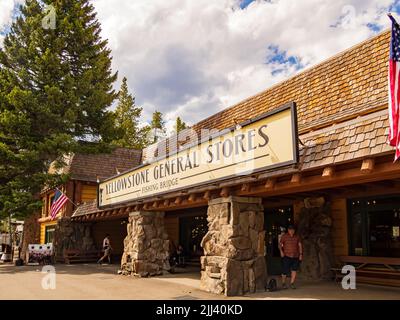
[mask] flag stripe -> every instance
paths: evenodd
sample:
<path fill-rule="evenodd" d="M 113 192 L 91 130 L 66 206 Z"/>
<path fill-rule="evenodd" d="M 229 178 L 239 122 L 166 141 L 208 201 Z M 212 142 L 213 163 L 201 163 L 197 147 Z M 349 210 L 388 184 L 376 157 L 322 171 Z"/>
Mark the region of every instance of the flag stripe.
<path fill-rule="evenodd" d="M 67 202 L 68 198 L 65 194 L 58 190 L 57 189 L 54 199 L 54 201 L 51 206 L 50 213 L 51 218 L 53 219 L 55 218 L 57 214 L 65 204 Z"/>
<path fill-rule="evenodd" d="M 392 16 L 389 16 L 392 22 L 392 29 L 390 46 L 390 50 L 388 80 L 388 84 L 389 94 L 388 98 L 389 126 L 389 144 L 395 148 L 395 161 L 400 158 L 400 27 L 396 21 Z"/>

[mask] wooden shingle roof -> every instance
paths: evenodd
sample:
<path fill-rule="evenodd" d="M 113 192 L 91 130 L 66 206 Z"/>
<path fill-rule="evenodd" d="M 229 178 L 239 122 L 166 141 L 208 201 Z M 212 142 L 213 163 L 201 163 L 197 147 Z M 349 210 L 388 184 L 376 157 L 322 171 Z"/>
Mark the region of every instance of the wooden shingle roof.
<path fill-rule="evenodd" d="M 300 133 L 352 118 L 375 109 L 383 108 L 387 103 L 387 68 L 389 51 L 390 33 L 386 31 L 345 51 L 262 92 L 195 124 L 192 128 L 198 132 L 202 129 L 222 129 L 233 126 L 236 119 L 249 119 L 292 101 L 296 102 L 297 108 L 299 129 Z"/>
<path fill-rule="evenodd" d="M 137 150 L 125 148 L 117 148 L 110 153 L 92 154 L 74 154 L 66 158 L 66 165 L 58 173 L 70 174 L 71 179 L 96 182 L 97 179 L 102 180 L 117 174 L 118 172 L 122 172 L 137 166 L 141 164 L 141 150 Z"/>
<path fill-rule="evenodd" d="M 350 161 L 357 158 L 372 157 L 393 152 L 394 148 L 388 145 L 387 142 L 389 127 L 387 110 L 382 110 L 361 117 L 343 122 L 339 124 L 300 136 L 301 141 L 304 145 L 300 147 L 300 169 L 305 170 Z"/>
<path fill-rule="evenodd" d="M 98 209 L 97 206 L 97 200 L 92 200 L 94 201 L 85 202 L 79 205 L 77 209 L 74 212 L 72 216 L 73 217 L 83 216 L 95 213 L 102 212 L 102 210 Z"/>

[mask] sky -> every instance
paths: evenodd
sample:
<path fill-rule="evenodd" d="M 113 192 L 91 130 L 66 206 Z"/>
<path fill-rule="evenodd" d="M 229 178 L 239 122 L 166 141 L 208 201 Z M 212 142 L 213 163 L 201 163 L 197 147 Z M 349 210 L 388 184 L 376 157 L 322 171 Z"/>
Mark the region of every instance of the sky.
<path fill-rule="evenodd" d="M 143 106 L 143 121 L 150 121 L 152 112 L 158 110 L 163 113 L 170 131 L 177 116 L 190 125 L 257 93 L 304 70 L 390 27 L 390 22 L 386 15 L 389 10 L 400 20 L 400 0 L 216 0 L 91 0 L 98 14 L 98 18 L 102 25 L 102 37 L 108 39 L 113 58 L 113 70 L 120 72 L 116 86 L 117 90 L 123 77 L 127 77 L 130 90 L 135 96 L 137 105 Z M 0 45 L 16 12 L 16 5 L 24 0 L 0 0 Z"/>

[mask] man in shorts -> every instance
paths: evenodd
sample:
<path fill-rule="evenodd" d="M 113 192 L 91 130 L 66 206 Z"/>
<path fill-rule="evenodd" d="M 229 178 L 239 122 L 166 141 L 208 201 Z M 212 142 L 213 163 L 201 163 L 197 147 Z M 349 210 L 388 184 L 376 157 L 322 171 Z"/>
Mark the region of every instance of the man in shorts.
<path fill-rule="evenodd" d="M 288 225 L 288 232 L 281 237 L 279 246 L 282 259 L 282 286 L 285 290 L 287 288 L 286 281 L 287 276 L 290 276 L 290 286 L 293 290 L 296 288 L 295 283 L 297 273 L 300 263 L 303 258 L 303 248 L 299 237 L 295 233 L 295 227 L 292 225 Z"/>

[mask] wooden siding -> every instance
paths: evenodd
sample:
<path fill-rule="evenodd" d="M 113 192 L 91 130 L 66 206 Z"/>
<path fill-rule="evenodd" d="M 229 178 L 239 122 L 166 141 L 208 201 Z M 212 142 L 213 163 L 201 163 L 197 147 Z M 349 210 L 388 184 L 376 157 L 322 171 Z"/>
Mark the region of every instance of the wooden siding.
<path fill-rule="evenodd" d="M 89 202 L 92 200 L 96 199 L 97 195 L 97 186 L 93 185 L 87 185 L 83 184 L 81 190 L 81 201 L 84 202 Z"/>
<path fill-rule="evenodd" d="M 53 222 L 49 222 L 40 224 L 40 244 L 45 244 L 45 231 L 47 226 L 57 225 L 57 221 L 51 221 Z"/>
<path fill-rule="evenodd" d="M 342 255 L 348 255 L 349 246 L 348 243 L 348 236 L 347 213 L 347 203 L 346 199 L 342 198 L 343 199 L 334 199 L 331 206 L 333 223 L 332 238 L 333 236 L 333 250 L 335 257 Z"/>

